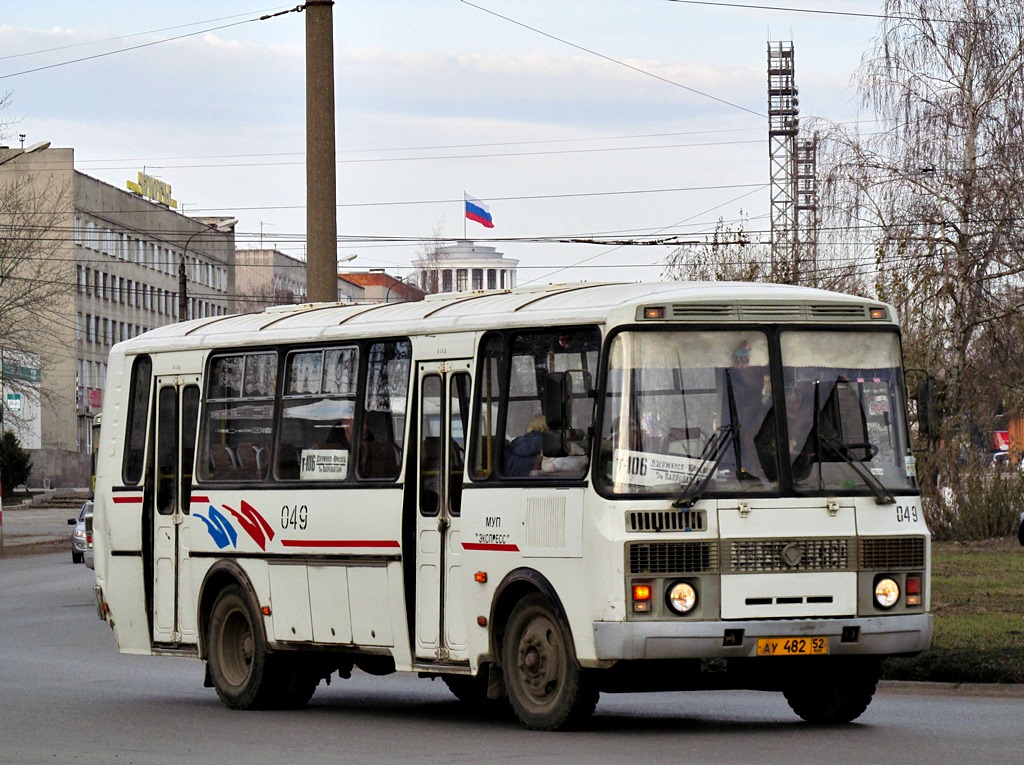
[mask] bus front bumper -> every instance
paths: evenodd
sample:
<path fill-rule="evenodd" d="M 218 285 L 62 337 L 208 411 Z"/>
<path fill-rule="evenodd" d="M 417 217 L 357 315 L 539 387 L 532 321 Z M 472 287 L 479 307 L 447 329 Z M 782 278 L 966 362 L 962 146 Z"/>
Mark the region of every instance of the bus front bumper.
<path fill-rule="evenodd" d="M 916 653 L 930 648 L 933 630 L 933 614 L 911 614 L 881 617 L 697 622 L 670 621 L 632 622 L 593 622 L 596 660 L 654 660 L 696 658 L 735 658 L 757 656 L 758 638 L 796 638 L 829 637 L 828 653 L 836 655 L 891 655 Z"/>

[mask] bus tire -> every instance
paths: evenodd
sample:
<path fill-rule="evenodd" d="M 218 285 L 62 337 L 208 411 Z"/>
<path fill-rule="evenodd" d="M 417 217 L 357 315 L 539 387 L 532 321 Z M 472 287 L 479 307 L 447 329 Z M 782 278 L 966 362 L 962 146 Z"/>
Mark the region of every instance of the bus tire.
<path fill-rule="evenodd" d="M 525 597 L 513 608 L 503 637 L 502 650 L 504 680 L 510 704 L 516 715 L 527 727 L 538 730 L 559 730 L 577 727 L 591 716 L 596 706 L 599 694 L 589 675 L 578 665 L 567 625 L 543 595 L 533 594 Z"/>
<path fill-rule="evenodd" d="M 274 655 L 270 657 L 278 686 L 268 705 L 276 709 L 284 709 L 295 710 L 304 708 L 312 697 L 319 683 L 319 677 L 313 666 L 301 657 L 293 657 L 286 655 Z"/>
<path fill-rule="evenodd" d="M 218 594 L 212 609 L 207 634 L 207 653 L 210 675 L 218 696 L 225 705 L 233 709 L 257 709 L 270 707 L 275 697 L 279 698 L 280 679 L 273 670 L 273 662 L 266 648 L 254 609 L 240 586 L 234 584 L 226 587 Z"/>
<path fill-rule="evenodd" d="M 784 695 L 791 709 L 805 721 L 814 724 L 840 724 L 852 722 L 866 710 L 872 700 L 880 674 L 880 666 L 877 661 L 852 663 L 839 671 L 819 673 L 813 680 L 805 680 L 784 689 Z"/>

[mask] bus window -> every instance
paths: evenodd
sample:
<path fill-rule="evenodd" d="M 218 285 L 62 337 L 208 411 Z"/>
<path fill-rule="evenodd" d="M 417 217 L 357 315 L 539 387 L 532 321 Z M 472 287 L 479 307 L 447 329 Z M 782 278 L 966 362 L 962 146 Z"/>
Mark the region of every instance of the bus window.
<path fill-rule="evenodd" d="M 177 506 L 178 488 L 176 481 L 178 470 L 179 447 L 178 440 L 179 413 L 178 406 L 178 389 L 169 385 L 158 389 L 158 404 L 156 458 L 158 482 L 156 511 L 162 515 L 173 514 Z"/>
<path fill-rule="evenodd" d="M 181 496 L 186 500 L 182 504 L 182 511 L 187 514 L 190 508 L 188 499 L 191 493 L 198 423 L 200 394 L 198 385 L 186 385 L 182 391 L 181 416 L 181 426 L 182 430 L 181 443 Z"/>
<path fill-rule="evenodd" d="M 218 481 L 262 481 L 267 474 L 277 363 L 277 352 L 220 355 L 212 359 L 207 379 L 206 412 L 199 464 L 199 479 Z"/>
<path fill-rule="evenodd" d="M 285 382 L 280 432 L 278 441 L 275 474 L 279 479 L 324 480 L 345 480 L 348 476 L 353 438 L 358 362 L 359 353 L 356 347 L 305 350 L 288 354 L 285 367 Z"/>
<path fill-rule="evenodd" d="M 361 431 L 359 439 L 359 477 L 370 479 L 395 479 L 400 471 L 404 440 L 404 414 L 406 406 L 411 365 L 411 344 L 406 340 L 375 343 L 368 349 L 366 391 L 361 421 Z"/>
<path fill-rule="evenodd" d="M 592 374 L 596 367 L 600 337 L 596 330 L 588 329 L 537 331 L 512 335 L 510 345 L 507 396 L 503 406 L 504 420 L 502 451 L 502 474 L 506 477 L 582 478 L 587 471 L 594 413 Z"/>
<path fill-rule="evenodd" d="M 497 446 L 501 381 L 502 377 L 501 362 L 503 355 L 503 346 L 502 339 L 499 335 L 493 334 L 485 338 L 481 346 L 481 363 L 478 377 L 479 399 L 478 421 L 476 431 L 476 441 L 472 477 L 477 480 L 486 479 L 494 473 L 494 461 L 499 452 Z"/>
<path fill-rule="evenodd" d="M 448 467 L 448 492 L 451 515 L 456 516 L 461 515 L 461 502 L 465 464 L 466 433 L 468 429 L 469 396 L 471 380 L 469 374 L 461 373 L 452 376 L 448 408 L 449 424 L 449 436 L 451 441 L 450 460 Z"/>
<path fill-rule="evenodd" d="M 142 478 L 144 465 L 146 438 L 146 430 L 149 413 L 149 404 L 152 381 L 152 362 L 148 356 L 141 356 L 134 361 L 130 386 L 122 475 L 125 485 L 137 485 Z"/>

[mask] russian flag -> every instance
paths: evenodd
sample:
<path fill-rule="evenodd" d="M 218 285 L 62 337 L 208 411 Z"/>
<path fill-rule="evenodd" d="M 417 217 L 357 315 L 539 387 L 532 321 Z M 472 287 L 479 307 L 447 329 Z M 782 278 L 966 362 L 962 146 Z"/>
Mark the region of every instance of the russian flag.
<path fill-rule="evenodd" d="M 483 202 L 465 193 L 465 217 L 482 225 L 487 228 L 493 228 L 494 226 L 491 214 L 487 205 Z"/>

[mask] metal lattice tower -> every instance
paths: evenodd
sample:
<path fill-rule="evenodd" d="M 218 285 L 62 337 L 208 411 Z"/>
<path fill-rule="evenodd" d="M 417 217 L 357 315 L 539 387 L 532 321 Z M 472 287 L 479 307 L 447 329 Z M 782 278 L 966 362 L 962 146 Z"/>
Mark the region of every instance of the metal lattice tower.
<path fill-rule="evenodd" d="M 817 261 L 817 234 L 819 229 L 817 195 L 817 134 L 810 139 L 797 139 L 794 161 L 794 173 L 793 177 L 795 201 L 796 224 L 794 240 L 793 280 L 796 284 L 802 276 L 803 283 L 814 285 L 818 284 Z"/>
<path fill-rule="evenodd" d="M 771 208 L 770 212 L 771 238 L 772 278 L 787 282 L 796 282 L 798 277 L 797 210 L 797 198 L 795 177 L 796 137 L 799 131 L 798 91 L 795 82 L 794 48 L 792 42 L 768 42 L 768 98 Z"/>

